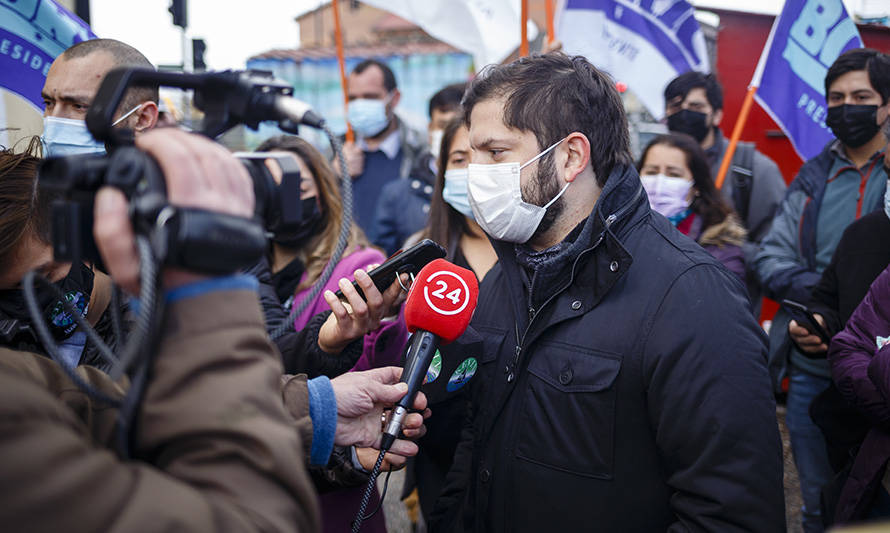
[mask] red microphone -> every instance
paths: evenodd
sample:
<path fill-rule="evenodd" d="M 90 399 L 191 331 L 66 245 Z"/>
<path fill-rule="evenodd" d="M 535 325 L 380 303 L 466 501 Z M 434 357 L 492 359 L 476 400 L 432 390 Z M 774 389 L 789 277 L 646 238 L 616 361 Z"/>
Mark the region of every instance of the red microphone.
<path fill-rule="evenodd" d="M 406 357 L 406 362 L 400 381 L 408 384 L 408 393 L 397 403 L 383 436 L 381 449 L 387 450 L 400 432 L 403 420 L 422 384 L 439 344 L 448 344 L 462 335 L 469 324 L 476 307 L 478 294 L 478 283 L 472 271 L 457 266 L 443 259 L 436 259 L 424 266 L 416 276 L 408 295 L 405 307 L 405 318 L 408 330 L 413 333 Z"/>

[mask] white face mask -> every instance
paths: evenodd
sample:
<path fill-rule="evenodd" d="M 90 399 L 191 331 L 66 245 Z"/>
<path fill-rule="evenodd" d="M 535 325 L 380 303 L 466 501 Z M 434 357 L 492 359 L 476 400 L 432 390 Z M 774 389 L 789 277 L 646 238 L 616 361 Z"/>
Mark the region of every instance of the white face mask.
<path fill-rule="evenodd" d="M 689 207 L 688 198 L 693 182 L 684 178 L 670 177 L 662 174 L 641 176 L 642 184 L 648 195 L 651 208 L 666 217 L 671 217 L 683 211 Z"/>
<path fill-rule="evenodd" d="M 372 138 L 383 132 L 389 124 L 389 118 L 387 114 L 386 107 L 390 99 L 388 98 L 383 100 L 373 99 L 356 99 L 349 102 L 347 112 L 347 119 L 357 134 L 362 137 L 367 138 Z"/>
<path fill-rule="evenodd" d="M 96 140 L 88 130 L 84 120 L 70 119 L 48 116 L 44 118 L 44 132 L 42 138 L 46 151 L 46 157 L 63 156 L 106 152 L 105 144 Z M 113 122 L 112 127 L 117 125 L 142 107 L 141 103 Z"/>
<path fill-rule="evenodd" d="M 468 168 L 447 170 L 444 176 L 443 199 L 455 209 L 470 219 L 474 219 L 473 212 L 468 199 Z"/>
<path fill-rule="evenodd" d="M 561 197 L 570 183 L 567 183 L 557 195 L 542 207 L 525 202 L 522 197 L 520 175 L 521 170 L 549 152 L 566 139 L 564 137 L 522 165 L 517 162 L 497 164 L 469 164 L 468 169 L 468 190 L 469 202 L 477 222 L 487 234 L 498 240 L 516 243 L 526 243 L 537 229 L 548 208 Z"/>
<path fill-rule="evenodd" d="M 444 133 L 445 130 L 437 129 L 430 132 L 430 152 L 433 157 L 438 160 L 440 154 L 441 148 L 441 144 Z"/>

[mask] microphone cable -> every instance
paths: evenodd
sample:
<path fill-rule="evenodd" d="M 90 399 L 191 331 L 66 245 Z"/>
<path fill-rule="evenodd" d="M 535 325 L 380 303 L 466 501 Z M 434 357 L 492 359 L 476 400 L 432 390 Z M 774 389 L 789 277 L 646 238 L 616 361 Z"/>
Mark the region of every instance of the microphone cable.
<path fill-rule="evenodd" d="M 56 285 L 32 271 L 27 272 L 23 280 L 23 292 L 26 304 L 36 332 L 40 341 L 50 358 L 56 362 L 77 387 L 92 399 L 119 409 L 118 440 L 119 450 L 123 456 L 129 457 L 129 428 L 143 394 L 151 359 L 157 340 L 155 333 L 159 330 L 163 308 L 158 298 L 159 268 L 147 236 L 137 234 L 136 242 L 140 260 L 140 308 L 132 331 L 123 348 L 122 354 L 119 358 Z M 76 365 L 72 365 L 60 355 L 59 347 L 48 328 L 38 302 L 36 291 L 37 282 L 50 289 L 68 315 L 77 323 L 79 330 L 84 331 L 89 341 L 95 345 L 101 358 L 111 365 L 108 374 L 116 383 L 135 361 L 138 365 L 129 389 L 123 397 L 114 397 L 96 389 L 84 380 L 76 371 Z M 110 309 L 114 334 L 123 336 L 118 309 Z M 112 306 L 118 301 L 112 292 Z M 118 337 L 118 342 L 123 342 L 123 337 Z"/>
<path fill-rule="evenodd" d="M 382 446 L 375 464 L 371 472 L 361 500 L 360 506 L 352 525 L 351 533 L 359 533 L 363 521 L 371 518 L 379 511 L 382 506 L 387 490 L 390 476 L 392 472 L 392 467 L 387 473 L 384 483 L 384 487 L 377 507 L 371 513 L 366 516 L 364 514 L 370 501 L 371 496 L 376 486 L 376 481 L 386 454 L 390 446 Z"/>
<path fill-rule="evenodd" d="M 270 338 L 274 341 L 286 333 L 294 330 L 294 324 L 296 317 L 302 314 L 321 292 L 330 279 L 346 248 L 351 231 L 353 212 L 353 200 L 352 179 L 348 171 L 341 141 L 329 128 L 326 124 L 322 124 L 321 128 L 328 138 L 338 160 L 340 168 L 342 218 L 337 243 L 330 259 L 317 280 L 309 291 L 298 304 L 293 306 L 286 319 L 283 323 L 270 333 Z"/>

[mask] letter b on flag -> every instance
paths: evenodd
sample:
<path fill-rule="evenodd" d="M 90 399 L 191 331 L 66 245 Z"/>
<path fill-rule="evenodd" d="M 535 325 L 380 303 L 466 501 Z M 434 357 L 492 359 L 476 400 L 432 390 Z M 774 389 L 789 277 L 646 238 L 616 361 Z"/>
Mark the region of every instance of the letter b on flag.
<path fill-rule="evenodd" d="M 824 92 L 824 80 L 828 67 L 835 61 L 849 41 L 857 38 L 858 34 L 855 24 L 847 15 L 840 0 L 807 0 L 798 17 L 791 26 L 788 39 L 782 56 L 789 64 L 794 73 L 820 94 Z"/>

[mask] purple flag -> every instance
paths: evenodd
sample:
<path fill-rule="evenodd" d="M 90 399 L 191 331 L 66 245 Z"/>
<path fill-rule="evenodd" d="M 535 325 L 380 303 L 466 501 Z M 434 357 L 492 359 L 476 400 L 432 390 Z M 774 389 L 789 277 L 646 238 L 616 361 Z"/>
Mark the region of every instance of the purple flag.
<path fill-rule="evenodd" d="M 845 51 L 864 46 L 855 24 L 846 11 L 841 0 L 787 0 L 781 13 L 775 21 L 750 85 L 758 87 L 755 98 L 761 106 L 786 133 L 798 154 L 805 160 L 815 157 L 834 136 L 825 123 L 827 108 L 824 91 L 824 80 L 829 66 Z"/>
<path fill-rule="evenodd" d="M 52 0 L 0 0 L 0 86 L 21 96 L 42 112 L 44 107 L 41 93 L 50 65 L 57 56 L 73 44 L 96 37 L 82 20 Z"/>

